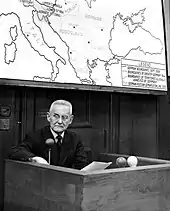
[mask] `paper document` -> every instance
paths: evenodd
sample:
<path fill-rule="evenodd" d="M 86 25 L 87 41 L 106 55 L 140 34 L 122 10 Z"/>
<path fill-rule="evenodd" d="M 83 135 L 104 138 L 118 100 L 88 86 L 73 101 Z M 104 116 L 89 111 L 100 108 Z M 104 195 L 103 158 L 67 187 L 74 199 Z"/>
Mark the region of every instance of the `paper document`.
<path fill-rule="evenodd" d="M 103 170 L 108 167 L 108 166 L 112 164 L 112 162 L 102 162 L 94 161 L 82 169 L 80 170 L 83 171 L 89 172 L 99 170 Z"/>

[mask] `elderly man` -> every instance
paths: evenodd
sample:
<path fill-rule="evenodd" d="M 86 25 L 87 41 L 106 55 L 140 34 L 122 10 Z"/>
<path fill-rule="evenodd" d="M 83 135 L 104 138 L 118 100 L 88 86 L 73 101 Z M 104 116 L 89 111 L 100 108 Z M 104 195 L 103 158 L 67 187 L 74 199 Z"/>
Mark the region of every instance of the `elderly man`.
<path fill-rule="evenodd" d="M 50 155 L 50 164 L 64 167 L 80 169 L 84 167 L 88 164 L 86 155 L 83 144 L 80 139 L 76 134 L 72 132 L 67 130 L 68 126 L 72 123 L 73 119 L 72 110 L 72 106 L 70 102 L 63 100 L 57 100 L 52 103 L 49 110 L 47 114 L 47 119 L 50 125 L 36 131 L 32 134 L 25 137 L 23 141 L 18 147 L 14 147 L 10 156 L 11 159 L 26 161 L 30 161 L 44 164 L 48 164 L 49 156 Z M 49 144 L 52 139 L 52 145 L 50 146 L 51 154 L 49 152 L 49 147 L 47 144 L 49 141 Z"/>

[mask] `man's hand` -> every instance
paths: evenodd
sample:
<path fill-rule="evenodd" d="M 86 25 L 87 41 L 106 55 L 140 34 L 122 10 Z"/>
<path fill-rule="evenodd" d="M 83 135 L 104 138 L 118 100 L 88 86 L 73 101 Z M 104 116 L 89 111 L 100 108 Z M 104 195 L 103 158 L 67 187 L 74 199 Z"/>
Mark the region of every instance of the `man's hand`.
<path fill-rule="evenodd" d="M 37 157 L 33 157 L 32 156 L 31 161 L 34 162 L 42 164 L 46 164 L 49 165 L 49 164 L 44 158 L 36 156 Z"/>

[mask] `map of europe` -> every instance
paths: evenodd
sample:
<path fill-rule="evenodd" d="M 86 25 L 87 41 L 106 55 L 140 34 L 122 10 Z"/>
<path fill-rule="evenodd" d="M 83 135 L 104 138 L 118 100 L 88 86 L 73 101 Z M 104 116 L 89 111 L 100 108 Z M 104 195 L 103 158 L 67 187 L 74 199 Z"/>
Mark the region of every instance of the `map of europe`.
<path fill-rule="evenodd" d="M 1 1 L 0 12 L 0 78 L 25 80 L 34 81 L 43 81 L 61 83 L 68 83 L 88 85 L 95 85 L 113 87 L 121 87 L 147 89 L 159 90 L 163 91 L 167 90 L 166 80 L 166 68 L 164 36 L 164 31 L 161 0 L 77 0 L 5 0 Z"/>

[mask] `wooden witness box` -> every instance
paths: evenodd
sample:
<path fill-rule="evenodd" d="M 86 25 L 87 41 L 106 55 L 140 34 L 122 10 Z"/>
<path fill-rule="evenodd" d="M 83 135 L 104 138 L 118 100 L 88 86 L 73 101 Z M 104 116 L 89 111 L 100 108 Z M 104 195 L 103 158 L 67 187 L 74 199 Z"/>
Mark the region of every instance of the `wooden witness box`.
<path fill-rule="evenodd" d="M 116 168 L 115 163 L 116 158 L 122 155 L 110 154 L 100 154 L 99 161 L 114 161 L 110 169 L 109 169 L 87 173 L 72 169 L 61 167 L 43 165 L 39 164 L 19 162 L 10 160 L 6 160 L 5 168 L 5 188 L 4 211 L 170 211 L 170 161 L 140 157 L 138 157 L 139 162 L 137 167 Z"/>

